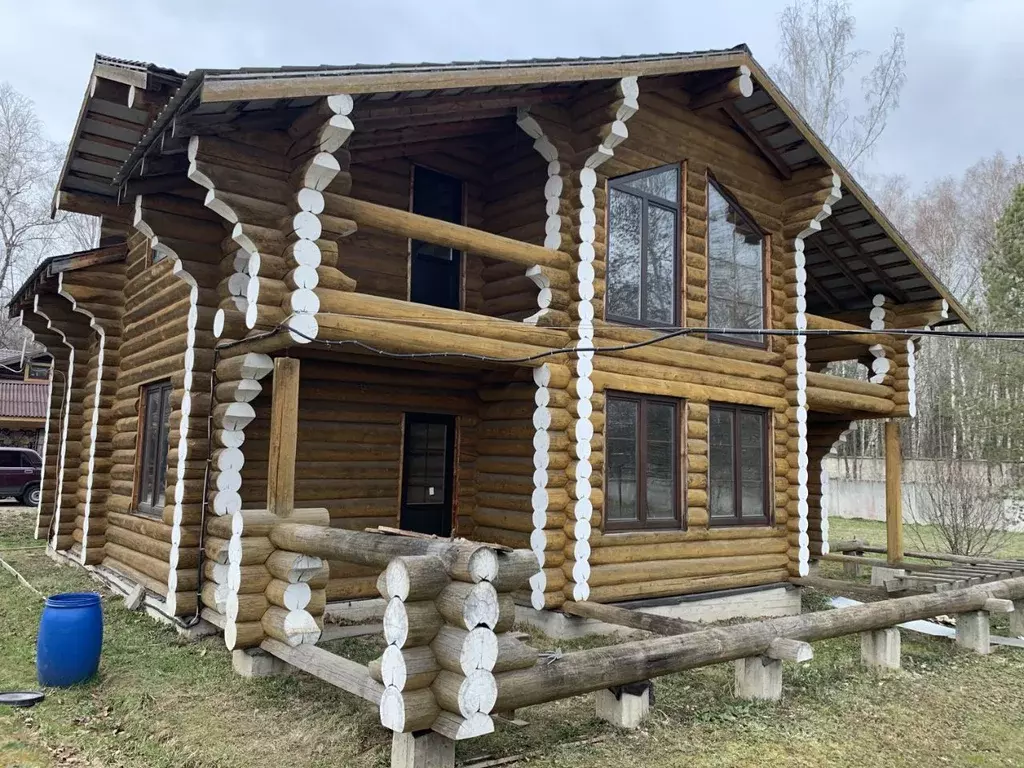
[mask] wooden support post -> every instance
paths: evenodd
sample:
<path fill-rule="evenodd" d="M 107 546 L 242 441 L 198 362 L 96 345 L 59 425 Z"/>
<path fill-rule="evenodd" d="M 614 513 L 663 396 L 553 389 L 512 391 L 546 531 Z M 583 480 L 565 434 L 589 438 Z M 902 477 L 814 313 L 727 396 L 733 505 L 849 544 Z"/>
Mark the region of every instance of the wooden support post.
<path fill-rule="evenodd" d="M 268 510 L 280 517 L 289 517 L 294 509 L 295 468 L 299 400 L 300 365 L 299 360 L 290 358 L 277 358 L 274 362 L 267 495 Z"/>
<path fill-rule="evenodd" d="M 734 694 L 736 698 L 747 700 L 756 700 L 777 701 L 781 699 L 782 693 L 782 662 L 765 656 L 758 656 L 739 659 L 734 661 L 735 673 Z"/>
<path fill-rule="evenodd" d="M 1009 629 L 1008 634 L 1012 637 L 1024 637 L 1024 600 L 1015 600 L 1014 605 L 1015 611 L 1009 615 Z"/>
<path fill-rule="evenodd" d="M 889 564 L 896 564 L 903 560 L 903 531 L 901 493 L 901 480 L 902 462 L 899 423 L 894 420 L 886 420 L 885 425 L 885 463 L 886 497 L 887 555 Z"/>
<path fill-rule="evenodd" d="M 641 682 L 597 691 L 595 695 L 596 713 L 597 717 L 610 723 L 617 727 L 632 730 L 639 728 L 650 712 L 653 684 L 650 680 Z"/>
<path fill-rule="evenodd" d="M 863 664 L 870 669 L 880 670 L 891 669 L 899 669 L 901 665 L 901 637 L 898 628 L 887 628 L 861 632 L 861 659 Z"/>
<path fill-rule="evenodd" d="M 976 653 L 987 656 L 991 651 L 989 613 L 983 610 L 978 610 L 965 613 L 961 613 L 956 616 L 956 644 L 961 647 L 972 650 Z"/>
<path fill-rule="evenodd" d="M 439 733 L 430 730 L 413 733 L 393 733 L 391 768 L 455 768 L 455 742 Z"/>

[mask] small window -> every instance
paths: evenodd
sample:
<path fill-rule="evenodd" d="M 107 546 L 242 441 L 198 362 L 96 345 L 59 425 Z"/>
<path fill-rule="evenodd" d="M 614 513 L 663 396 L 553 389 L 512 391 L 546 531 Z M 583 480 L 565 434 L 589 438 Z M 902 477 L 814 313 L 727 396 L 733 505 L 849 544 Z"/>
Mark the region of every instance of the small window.
<path fill-rule="evenodd" d="M 459 310 L 461 303 L 462 253 L 448 247 L 413 239 L 410 244 L 410 301 Z M 414 165 L 413 174 L 412 212 L 417 214 L 462 225 L 464 214 L 463 198 L 464 194 L 463 183 L 459 179 Z"/>
<path fill-rule="evenodd" d="M 764 235 L 754 221 L 733 201 L 723 191 L 713 179 L 708 182 L 708 287 L 709 291 L 708 324 L 710 328 L 737 329 L 759 329 L 764 326 L 765 308 L 764 255 Z M 765 339 L 759 334 L 722 334 L 719 338 L 726 341 L 763 345 Z"/>
<path fill-rule="evenodd" d="M 166 469 L 169 440 L 170 405 L 172 391 L 170 382 L 159 382 L 142 387 L 140 422 L 140 451 L 136 482 L 137 494 L 137 508 L 140 513 L 155 516 L 161 516 L 165 502 Z"/>
<path fill-rule="evenodd" d="M 35 451 L 23 451 L 21 454 L 21 462 L 23 467 L 34 468 L 41 467 L 42 463 L 41 457 Z"/>
<path fill-rule="evenodd" d="M 13 468 L 22 466 L 21 457 L 21 452 L 9 450 L 4 451 L 0 450 L 0 468 Z"/>
<path fill-rule="evenodd" d="M 608 249 L 606 319 L 627 323 L 656 326 L 673 326 L 677 324 L 679 287 L 678 272 L 680 192 L 679 166 L 673 165 L 614 179 L 608 185 Z"/>
<path fill-rule="evenodd" d="M 710 408 L 709 435 L 709 462 L 708 501 L 711 525 L 763 525 L 771 522 L 770 487 L 768 481 L 769 411 L 758 408 L 728 405 L 714 405 Z"/>
<path fill-rule="evenodd" d="M 606 433 L 605 530 L 656 528 L 680 528 L 682 523 L 679 483 L 680 450 L 679 431 L 679 403 L 675 400 L 634 395 L 608 395 L 606 402 Z"/>

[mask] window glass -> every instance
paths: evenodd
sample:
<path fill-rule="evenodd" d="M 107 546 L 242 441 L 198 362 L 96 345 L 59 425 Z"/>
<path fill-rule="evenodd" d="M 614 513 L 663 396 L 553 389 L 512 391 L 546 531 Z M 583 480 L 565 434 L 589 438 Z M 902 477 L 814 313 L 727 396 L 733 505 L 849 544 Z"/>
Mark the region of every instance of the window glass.
<path fill-rule="evenodd" d="M 682 523 L 679 483 L 679 409 L 677 401 L 636 395 L 609 395 L 606 400 L 606 454 L 605 515 L 606 529 L 630 529 L 679 527 Z"/>
<path fill-rule="evenodd" d="M 674 325 L 677 321 L 679 230 L 679 167 L 674 165 L 655 170 L 618 178 L 609 182 L 607 218 L 608 234 L 606 316 L 610 320 L 654 326 Z"/>
<path fill-rule="evenodd" d="M 21 456 L 19 451 L 6 451 L 0 450 L 0 467 L 4 468 L 21 467 Z"/>
<path fill-rule="evenodd" d="M 166 467 L 169 444 L 169 428 L 171 397 L 171 386 L 169 381 L 143 386 L 141 399 L 142 411 L 140 421 L 142 433 L 140 437 L 141 455 L 139 461 L 137 484 L 137 501 L 138 511 L 150 515 L 161 515 L 165 502 Z"/>
<path fill-rule="evenodd" d="M 761 328 L 764 322 L 764 237 L 747 216 L 723 194 L 714 182 L 708 182 L 708 242 L 709 326 L 715 328 L 741 329 L 746 328 Z M 762 336 L 754 334 L 724 335 L 725 340 L 736 340 L 762 343 Z"/>
<path fill-rule="evenodd" d="M 768 410 L 742 406 L 716 405 L 711 407 L 709 421 L 709 513 L 712 524 L 730 524 L 743 523 L 761 525 L 771 520 L 768 500 L 769 457 L 768 451 Z"/>
<path fill-rule="evenodd" d="M 606 402 L 607 412 L 608 476 L 606 486 L 607 497 L 604 503 L 608 520 L 638 520 L 637 455 L 638 405 L 636 401 L 610 397 Z"/>
<path fill-rule="evenodd" d="M 415 422 L 410 424 L 406 435 L 407 445 L 406 453 L 407 457 L 406 504 L 443 504 L 445 500 L 447 425 L 440 423 Z"/>

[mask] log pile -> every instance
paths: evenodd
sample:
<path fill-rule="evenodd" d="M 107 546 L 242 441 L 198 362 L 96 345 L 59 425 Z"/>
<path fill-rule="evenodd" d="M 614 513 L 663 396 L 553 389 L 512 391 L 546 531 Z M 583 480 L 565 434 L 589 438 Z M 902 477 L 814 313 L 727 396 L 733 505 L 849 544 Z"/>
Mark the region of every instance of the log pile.
<path fill-rule="evenodd" d="M 94 332 L 90 350 L 83 418 L 85 431 L 80 459 L 86 474 L 80 478 L 76 522 L 76 541 L 80 531 L 81 563 L 91 565 L 101 562 L 104 557 L 106 502 L 110 484 L 113 429 L 112 409 L 115 392 L 115 375 L 120 359 L 122 302 L 125 266 L 122 262 L 92 266 L 88 271 L 71 271 L 60 275 L 58 292 L 70 301 L 74 311 L 84 316 Z"/>

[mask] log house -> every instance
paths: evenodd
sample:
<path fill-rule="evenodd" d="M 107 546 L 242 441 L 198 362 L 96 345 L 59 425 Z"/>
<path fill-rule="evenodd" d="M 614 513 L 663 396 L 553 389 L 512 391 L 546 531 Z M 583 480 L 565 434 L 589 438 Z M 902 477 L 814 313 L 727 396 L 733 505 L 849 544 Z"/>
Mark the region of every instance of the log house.
<path fill-rule="evenodd" d="M 892 487 L 889 557 L 899 561 L 898 421 L 915 415 L 915 329 L 971 321 L 961 307 L 742 47 L 694 54 L 473 64 L 176 72 L 151 65 L 97 56 L 55 197 L 55 208 L 101 217 L 100 247 L 47 260 L 22 286 L 10 306 L 55 359 L 37 535 L 54 550 L 143 586 L 165 614 L 185 620 L 199 615 L 220 627 L 230 648 L 316 643 L 326 603 L 387 596 L 395 604 L 394 652 L 410 676 L 383 682 L 389 701 L 411 691 L 434 716 L 463 672 L 435 668 L 426 649 L 440 624 L 425 594 L 396 597 L 381 587 L 379 563 L 338 561 L 293 548 L 272 530 L 277 520 L 355 531 L 383 526 L 533 551 L 529 588 L 515 597 L 536 610 L 557 610 L 565 601 L 611 603 L 786 584 L 828 550 L 828 484 L 820 460 L 857 420 L 886 419 Z M 834 376 L 827 364 L 849 360 L 865 364 L 864 378 Z"/>

